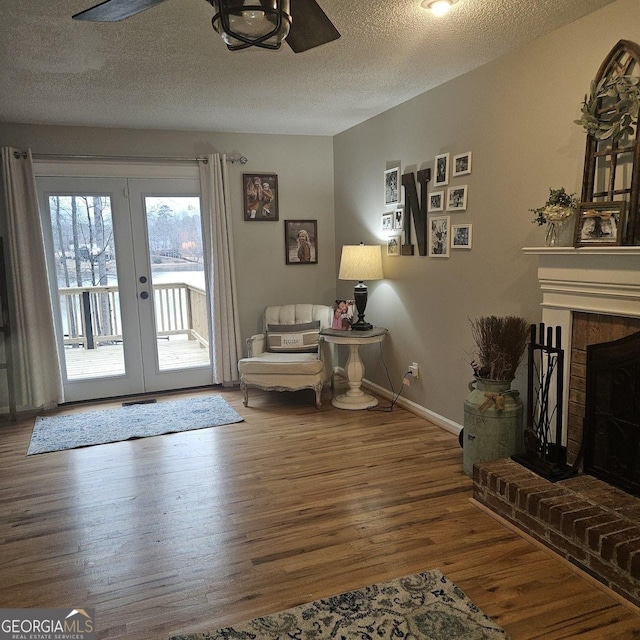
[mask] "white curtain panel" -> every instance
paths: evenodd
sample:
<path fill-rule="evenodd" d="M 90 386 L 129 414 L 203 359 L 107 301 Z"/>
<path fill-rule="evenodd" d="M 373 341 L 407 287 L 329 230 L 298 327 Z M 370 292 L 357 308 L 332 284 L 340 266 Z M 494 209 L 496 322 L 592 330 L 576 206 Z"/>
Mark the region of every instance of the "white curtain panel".
<path fill-rule="evenodd" d="M 232 234 L 231 213 L 226 156 L 218 154 L 208 155 L 207 162 L 199 161 L 202 203 L 202 215 L 207 269 L 206 274 L 210 298 L 210 317 L 212 340 L 213 376 L 215 384 L 231 384 L 238 381 L 239 377 L 237 364 L 242 352 L 238 312 L 233 239 Z"/>
<path fill-rule="evenodd" d="M 9 290 L 13 293 L 12 300 L 13 316 L 16 326 L 12 327 L 17 375 L 15 382 L 20 396 L 18 403 L 27 408 L 50 408 L 63 401 L 63 391 L 46 266 L 42 228 L 37 198 L 31 151 L 25 155 L 9 147 L 2 147 L 2 174 L 7 222 L 9 267 L 10 277 Z"/>

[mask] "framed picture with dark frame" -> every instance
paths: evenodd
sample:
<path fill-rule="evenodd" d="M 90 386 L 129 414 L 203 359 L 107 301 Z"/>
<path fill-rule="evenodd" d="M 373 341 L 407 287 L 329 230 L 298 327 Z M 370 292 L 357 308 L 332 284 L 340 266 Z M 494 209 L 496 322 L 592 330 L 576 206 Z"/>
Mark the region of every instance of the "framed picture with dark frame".
<path fill-rule="evenodd" d="M 279 220 L 278 183 L 278 179 L 276 174 L 243 174 L 243 195 L 244 217 L 244 221 L 275 221 Z"/>
<path fill-rule="evenodd" d="M 450 216 L 430 216 L 428 226 L 428 257 L 448 258 L 450 254 L 449 250 L 450 242 L 449 238 L 450 230 Z"/>
<path fill-rule="evenodd" d="M 393 205 L 401 202 L 400 197 L 401 178 L 400 175 L 400 166 L 384 171 L 384 205 Z"/>
<path fill-rule="evenodd" d="M 318 264 L 317 226 L 317 220 L 285 220 L 285 256 L 287 265 L 302 264 Z"/>
<path fill-rule="evenodd" d="M 590 246 L 621 245 L 624 234 L 626 221 L 626 201 L 606 201 L 604 202 L 583 202 L 579 204 L 576 215 L 575 238 L 575 247 Z"/>

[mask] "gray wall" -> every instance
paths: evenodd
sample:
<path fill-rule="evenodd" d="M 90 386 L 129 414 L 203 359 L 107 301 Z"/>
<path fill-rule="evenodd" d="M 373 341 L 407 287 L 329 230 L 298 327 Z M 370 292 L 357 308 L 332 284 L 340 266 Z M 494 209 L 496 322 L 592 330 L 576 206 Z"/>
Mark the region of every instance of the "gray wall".
<path fill-rule="evenodd" d="M 383 210 L 383 171 L 400 163 L 404 171 L 432 166 L 435 154 L 473 151 L 473 174 L 450 182 L 469 186 L 468 209 L 463 213 L 451 213 L 451 221 L 473 223 L 473 250 L 455 250 L 447 260 L 419 256 L 384 258 L 386 280 L 371 284 L 367 319 L 391 329 L 382 351 L 396 391 L 408 364 L 417 360 L 423 377 L 402 393 L 410 401 L 452 422 L 463 423 L 462 401 L 472 376 L 469 319 L 485 315 L 518 314 L 533 322 L 541 317 L 535 258 L 524 256 L 520 248 L 543 244 L 543 230 L 532 224 L 528 209 L 543 204 L 551 187 L 580 192 L 585 136 L 573 120 L 578 117 L 581 100 L 604 57 L 620 38 L 640 42 L 639 0 L 619 0 L 609 6 L 333 138 L 71 128 L 0 124 L 0 145 L 11 145 L 39 152 L 190 156 L 237 149 L 249 158 L 249 164 L 230 166 L 241 319 L 243 337 L 257 330 L 260 313 L 266 305 L 302 300 L 330 303 L 336 295 L 350 298 L 354 282 L 336 282 L 336 270 L 342 244 L 385 242 L 379 225 Z M 241 177 L 242 172 L 276 172 L 279 177 L 281 201 L 280 223 L 247 223 L 242 220 Z M 319 265 L 285 266 L 283 219 L 318 219 L 319 228 Z M 367 378 L 386 389 L 390 386 L 377 347 L 362 348 Z M 521 374 L 515 385 L 523 391 L 525 382 Z"/>
<path fill-rule="evenodd" d="M 467 212 L 450 213 L 452 223 L 473 223 L 473 249 L 452 251 L 449 260 L 424 257 L 384 257 L 385 281 L 370 284 L 367 320 L 391 329 L 382 351 L 396 389 L 412 360 L 420 364 L 422 377 L 402 393 L 405 397 L 430 411 L 461 424 L 463 420 L 463 401 L 472 373 L 469 363 L 473 347 L 468 320 L 484 315 L 519 315 L 534 323 L 541 319 L 536 258 L 524 256 L 520 248 L 543 244 L 543 229 L 531 224 L 529 209 L 543 204 L 551 187 L 580 193 L 586 135 L 573 122 L 579 115 L 581 101 L 605 56 L 620 38 L 640 42 L 640 23 L 637 19 L 639 0 L 622 0 L 535 41 L 514 52 L 401 105 L 334 138 L 336 245 L 385 242 L 379 225 L 383 210 L 383 171 L 400 163 L 404 172 L 432 166 L 436 154 L 473 152 L 473 174 L 450 180 L 450 184 L 469 185 Z M 387 378 L 376 349 L 363 349 L 367 377 L 380 386 L 388 387 Z M 353 283 L 338 282 L 338 296 L 349 296 Z M 522 373 L 515 384 L 522 392 L 525 387 Z"/>
<path fill-rule="evenodd" d="M 34 154 L 43 153 L 194 157 L 209 153 L 239 151 L 249 159 L 247 165 L 229 164 L 233 217 L 233 227 L 239 297 L 241 328 L 243 339 L 256 332 L 265 305 L 297 302 L 332 303 L 335 296 L 335 272 L 333 194 L 333 143 L 330 137 L 306 136 L 282 136 L 173 131 L 155 131 L 0 124 L 0 146 L 11 146 L 22 149 L 31 148 Z M 280 194 L 279 222 L 244 222 L 242 206 L 242 173 L 265 172 L 277 174 Z M 314 219 L 318 221 L 318 265 L 285 265 L 284 219 Z"/>

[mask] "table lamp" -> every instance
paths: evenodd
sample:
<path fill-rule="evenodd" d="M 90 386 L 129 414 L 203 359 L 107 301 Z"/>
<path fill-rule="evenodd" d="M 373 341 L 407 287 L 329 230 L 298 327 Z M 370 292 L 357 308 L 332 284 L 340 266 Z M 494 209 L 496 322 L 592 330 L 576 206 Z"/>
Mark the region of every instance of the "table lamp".
<path fill-rule="evenodd" d="M 354 287 L 354 299 L 359 318 L 350 326 L 354 330 L 369 330 L 374 326 L 365 321 L 364 317 L 368 293 L 364 280 L 379 280 L 383 278 L 381 245 L 365 245 L 361 243 L 357 245 L 343 245 L 338 278 L 342 280 L 356 280 L 360 282 Z"/>

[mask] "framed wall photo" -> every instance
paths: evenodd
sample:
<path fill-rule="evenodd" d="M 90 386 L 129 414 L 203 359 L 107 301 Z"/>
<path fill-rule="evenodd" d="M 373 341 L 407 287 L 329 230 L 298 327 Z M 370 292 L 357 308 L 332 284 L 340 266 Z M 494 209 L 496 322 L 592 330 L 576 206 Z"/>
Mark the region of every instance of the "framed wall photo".
<path fill-rule="evenodd" d="M 450 153 L 435 156 L 434 169 L 434 186 L 440 186 L 447 185 L 449 180 L 449 165 Z"/>
<path fill-rule="evenodd" d="M 463 186 L 449 187 L 447 190 L 447 211 L 465 211 L 467 207 L 467 185 L 461 185 Z"/>
<path fill-rule="evenodd" d="M 387 256 L 399 256 L 401 247 L 401 235 L 390 235 L 387 239 Z"/>
<path fill-rule="evenodd" d="M 444 210 L 444 191 L 438 191 L 436 192 L 432 192 L 428 194 L 427 209 L 428 212 L 440 212 Z"/>
<path fill-rule="evenodd" d="M 449 238 L 450 228 L 450 216 L 433 216 L 429 218 L 428 231 L 428 256 L 433 257 L 448 258 L 450 254 L 449 249 L 450 242 Z"/>
<path fill-rule="evenodd" d="M 386 213 L 382 215 L 382 222 L 381 227 L 382 231 L 388 232 L 393 231 L 394 225 L 394 213 Z"/>
<path fill-rule="evenodd" d="M 472 224 L 458 224 L 456 225 L 451 225 L 451 249 L 472 249 Z"/>
<path fill-rule="evenodd" d="M 287 265 L 300 264 L 317 264 L 318 260 L 317 233 L 317 220 L 285 220 L 285 256 Z"/>
<path fill-rule="evenodd" d="M 575 239 L 575 247 L 592 246 L 621 245 L 626 222 L 626 201 L 607 201 L 605 202 L 584 202 L 579 204 L 576 216 Z"/>
<path fill-rule="evenodd" d="M 243 174 L 243 187 L 244 221 L 276 221 L 279 219 L 278 202 L 278 182 L 277 175 L 273 174 Z"/>
<path fill-rule="evenodd" d="M 462 154 L 456 155 L 453 157 L 452 172 L 452 177 L 456 177 L 472 173 L 471 172 L 471 159 L 472 155 L 471 150 Z"/>
<path fill-rule="evenodd" d="M 401 203 L 400 196 L 401 179 L 400 174 L 400 167 L 394 167 L 396 168 L 389 169 L 384 172 L 384 201 L 385 205 L 391 205 Z"/>
<path fill-rule="evenodd" d="M 403 230 L 404 226 L 404 209 L 401 207 L 397 207 L 393 214 L 394 218 L 393 229 L 397 231 Z"/>

